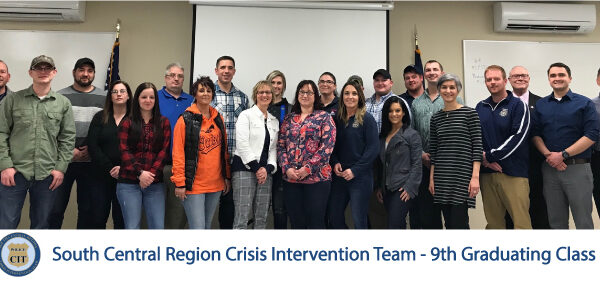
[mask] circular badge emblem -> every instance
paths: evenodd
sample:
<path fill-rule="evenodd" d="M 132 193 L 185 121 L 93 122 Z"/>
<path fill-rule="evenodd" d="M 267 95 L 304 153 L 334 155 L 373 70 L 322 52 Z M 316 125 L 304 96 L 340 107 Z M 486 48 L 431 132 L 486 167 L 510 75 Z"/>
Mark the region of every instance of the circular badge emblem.
<path fill-rule="evenodd" d="M 37 266 L 40 260 L 40 249 L 36 241 L 30 236 L 24 233 L 13 233 L 4 237 L 0 242 L 0 268 L 6 273 L 12 276 L 24 276 L 32 272 Z"/>

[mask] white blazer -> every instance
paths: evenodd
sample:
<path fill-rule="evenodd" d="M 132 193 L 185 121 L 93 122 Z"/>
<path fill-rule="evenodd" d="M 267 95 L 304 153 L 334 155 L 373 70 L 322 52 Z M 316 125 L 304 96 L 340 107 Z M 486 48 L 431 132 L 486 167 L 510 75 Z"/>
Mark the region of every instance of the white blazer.
<path fill-rule="evenodd" d="M 247 164 L 254 160 L 259 161 L 263 148 L 265 136 L 265 119 L 263 114 L 255 104 L 254 106 L 241 112 L 236 123 L 236 146 L 234 154 L 240 157 L 246 168 L 251 169 Z M 279 121 L 271 114 L 269 113 L 266 121 L 270 139 L 267 164 L 273 165 L 274 169 L 271 173 L 275 173 L 277 169 L 276 152 L 279 127 Z"/>

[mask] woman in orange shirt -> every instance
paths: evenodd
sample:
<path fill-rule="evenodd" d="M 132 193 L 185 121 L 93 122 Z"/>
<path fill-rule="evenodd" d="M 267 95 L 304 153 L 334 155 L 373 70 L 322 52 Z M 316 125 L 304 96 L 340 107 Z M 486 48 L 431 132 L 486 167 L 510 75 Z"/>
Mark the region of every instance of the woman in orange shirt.
<path fill-rule="evenodd" d="M 179 118 L 175 126 L 174 133 L 172 159 L 173 157 L 172 180 L 176 186 L 175 196 L 182 200 L 190 229 L 210 229 L 211 222 L 222 192 L 227 193 L 231 189 L 230 177 L 229 157 L 227 153 L 227 138 L 223 120 L 217 110 L 209 105 L 214 97 L 215 86 L 209 77 L 203 76 L 196 80 L 192 87 L 191 93 L 196 100 Z"/>

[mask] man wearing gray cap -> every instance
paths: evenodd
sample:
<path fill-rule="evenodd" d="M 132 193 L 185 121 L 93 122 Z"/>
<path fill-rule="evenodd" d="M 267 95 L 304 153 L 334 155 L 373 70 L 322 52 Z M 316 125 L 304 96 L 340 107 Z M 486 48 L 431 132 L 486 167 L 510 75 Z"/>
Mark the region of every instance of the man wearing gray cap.
<path fill-rule="evenodd" d="M 19 223 L 22 208 L 28 191 L 30 196 L 30 213 L 31 229 L 41 229 L 48 228 L 48 218 L 54 202 L 55 190 L 62 183 L 64 174 L 71 159 L 75 140 L 75 127 L 72 108 L 69 100 L 62 95 L 51 90 L 51 82 L 57 72 L 52 58 L 42 55 L 33 59 L 30 67 L 29 74 L 34 83 L 28 88 L 7 96 L 0 104 L 0 118 L 7 120 L 0 123 L 0 169 L 1 173 L 0 196 L 0 229 L 16 229 Z"/>
<path fill-rule="evenodd" d="M 4 61 L 0 60 L 0 102 L 9 94 L 13 92 L 6 85 L 10 80 L 10 74 L 8 70 L 8 67 Z"/>
<path fill-rule="evenodd" d="M 64 181 L 56 190 L 56 197 L 53 209 L 49 218 L 49 225 L 50 229 L 61 229 L 65 211 L 68 205 L 73 183 L 77 181 L 77 206 L 78 204 L 77 228 L 81 229 L 100 228 L 93 222 L 100 220 L 94 218 L 92 210 L 92 201 L 95 197 L 90 181 L 89 172 L 92 168 L 87 148 L 87 137 L 89 125 L 95 113 L 103 109 L 106 96 L 104 91 L 92 85 L 95 77 L 95 65 L 94 61 L 88 58 L 82 58 L 77 60 L 72 72 L 74 83 L 58 91 L 61 94 L 68 98 L 72 105 L 76 129 L 76 136 L 75 147 L 72 152 L 72 159 L 65 174 Z"/>

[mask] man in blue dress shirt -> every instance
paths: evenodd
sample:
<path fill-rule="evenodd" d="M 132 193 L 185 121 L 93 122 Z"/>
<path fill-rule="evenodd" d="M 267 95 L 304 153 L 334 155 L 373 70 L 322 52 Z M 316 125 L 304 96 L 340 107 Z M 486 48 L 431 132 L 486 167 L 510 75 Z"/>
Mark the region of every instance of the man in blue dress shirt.
<path fill-rule="evenodd" d="M 550 95 L 539 100 L 536 104 L 535 118 L 533 134 L 533 142 L 546 159 L 542 166 L 544 195 L 546 200 L 550 227 L 554 229 L 568 229 L 569 207 L 577 229 L 593 229 L 592 212 L 592 196 L 593 182 L 590 161 L 592 153 L 591 147 L 598 139 L 598 126 L 599 118 L 593 103 L 589 98 L 572 92 L 569 87 L 572 78 L 570 68 L 562 63 L 553 63 L 548 70 L 548 78 L 553 91 Z"/>
<path fill-rule="evenodd" d="M 157 92 L 158 97 L 159 107 L 162 115 L 169 120 L 171 128 L 171 144 L 172 142 L 173 132 L 177 121 L 179 117 L 193 102 L 193 97 L 183 91 L 184 75 L 184 69 L 182 65 L 178 63 L 171 63 L 166 67 L 165 78 L 165 86 Z M 174 193 L 175 185 L 170 179 L 172 175 L 172 160 L 171 156 L 172 148 L 170 144 L 169 154 L 163 170 L 163 179 L 166 188 L 165 217 L 165 229 L 184 229 L 187 221 L 184 209 L 180 199 L 176 198 Z"/>

